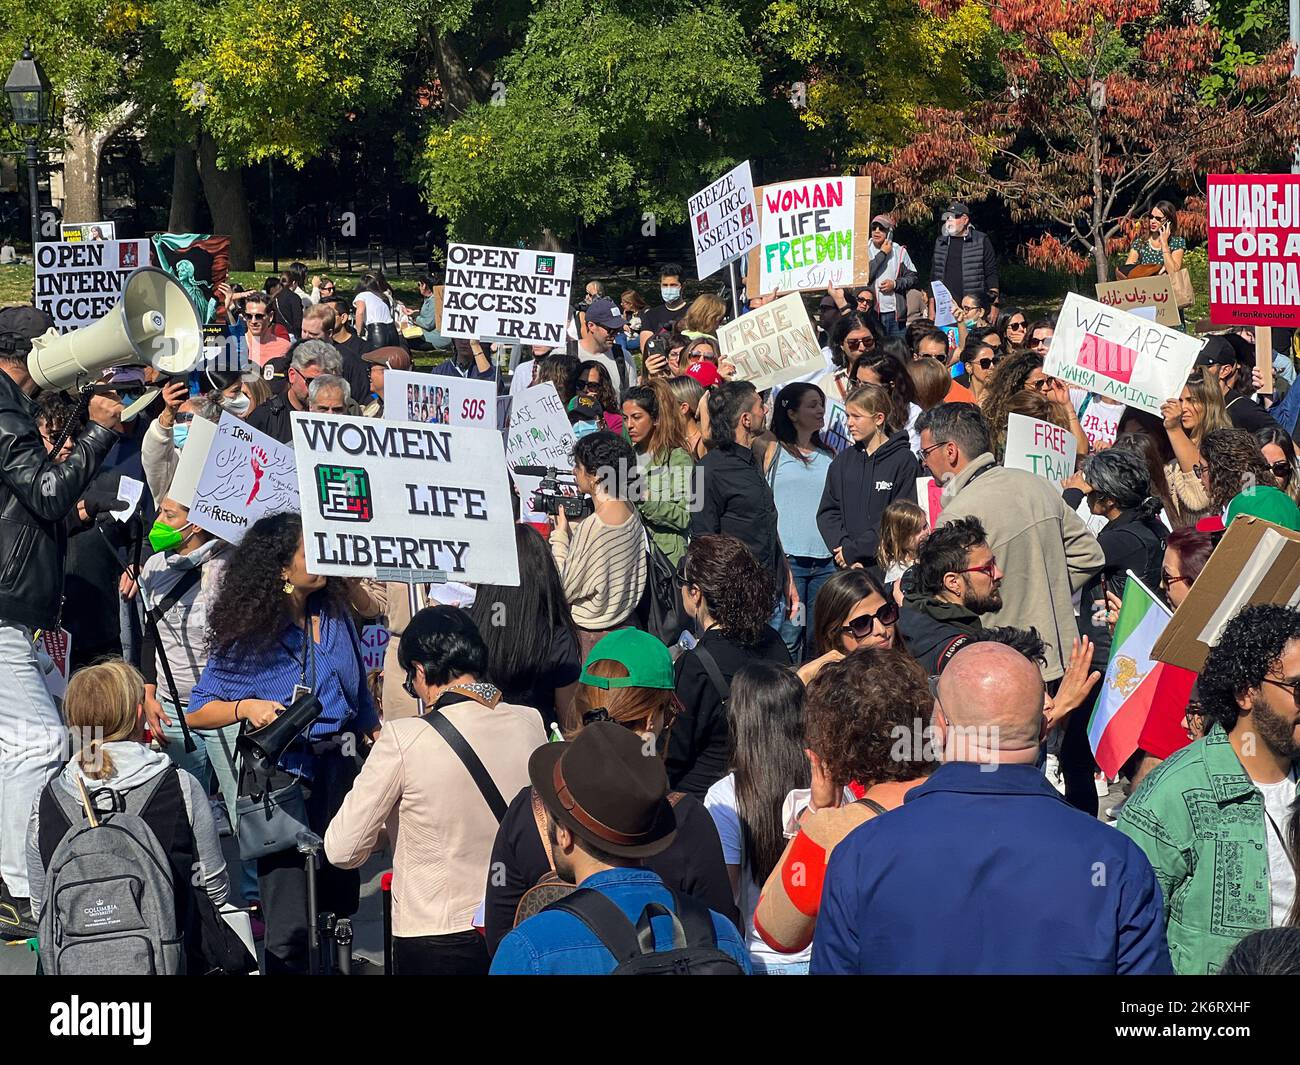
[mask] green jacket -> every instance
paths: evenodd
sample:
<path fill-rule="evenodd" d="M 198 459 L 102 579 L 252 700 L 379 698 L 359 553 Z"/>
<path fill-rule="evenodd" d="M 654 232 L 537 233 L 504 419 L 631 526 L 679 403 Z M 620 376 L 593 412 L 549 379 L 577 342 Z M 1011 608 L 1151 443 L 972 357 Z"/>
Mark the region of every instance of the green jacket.
<path fill-rule="evenodd" d="M 658 454 L 645 469 L 643 497 L 637 503 L 637 509 L 652 539 L 675 567 L 685 555 L 690 508 L 693 500 L 694 462 L 687 452 L 679 448 L 672 448 L 665 463 Z"/>
<path fill-rule="evenodd" d="M 1215 724 L 1206 736 L 1173 755 L 1154 770 L 1122 808 L 1117 827 L 1141 846 L 1154 868 L 1164 896 L 1167 939 L 1175 972 L 1182 975 L 1217 973 L 1230 951 L 1246 934 L 1271 927 L 1269 864 L 1263 798 L 1241 765 L 1222 726 Z"/>

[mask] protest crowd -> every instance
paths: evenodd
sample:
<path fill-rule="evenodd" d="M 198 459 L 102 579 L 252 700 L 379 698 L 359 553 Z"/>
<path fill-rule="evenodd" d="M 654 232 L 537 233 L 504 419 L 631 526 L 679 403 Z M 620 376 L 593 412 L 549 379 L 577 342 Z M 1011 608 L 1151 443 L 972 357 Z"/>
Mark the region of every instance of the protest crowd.
<path fill-rule="evenodd" d="M 801 237 L 695 271 L 666 262 L 653 292 L 606 290 L 563 253 L 452 245 L 445 274 L 420 278 L 421 307 L 403 307 L 380 270 L 349 292 L 297 264 L 258 291 L 218 285 L 227 345 L 180 377 L 123 360 L 67 391 L 39 387 L 28 365 L 52 319 L 34 307 L 0 310 L 0 935 L 34 942 L 45 973 L 306 973 L 344 966 L 366 863 L 385 863 L 386 970 L 399 974 L 1143 974 L 1299 971 L 1300 610 L 1273 561 L 1300 547 L 1296 366 L 1279 332 L 1264 376 L 1251 326 L 1200 336 L 1073 293 L 1057 315 L 1026 314 L 999 281 L 1000 251 L 963 202 L 950 202 L 926 275 L 883 214 L 867 215 L 845 272 L 808 282 Z M 1177 277 L 1187 242 L 1173 230 L 1174 204 L 1154 202 L 1123 268 Z M 839 204 L 833 179 L 816 179 L 803 202 Z M 516 311 L 500 292 L 532 293 Z"/>

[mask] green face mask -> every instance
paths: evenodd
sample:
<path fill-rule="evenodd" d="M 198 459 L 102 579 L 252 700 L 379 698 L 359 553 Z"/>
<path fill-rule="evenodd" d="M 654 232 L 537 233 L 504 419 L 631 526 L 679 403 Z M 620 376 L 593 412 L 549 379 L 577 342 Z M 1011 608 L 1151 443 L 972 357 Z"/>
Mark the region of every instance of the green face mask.
<path fill-rule="evenodd" d="M 162 552 L 173 550 L 179 547 L 186 538 L 181 529 L 175 529 L 165 524 L 162 520 L 158 518 L 153 525 L 148 535 L 150 545 L 155 551 Z"/>

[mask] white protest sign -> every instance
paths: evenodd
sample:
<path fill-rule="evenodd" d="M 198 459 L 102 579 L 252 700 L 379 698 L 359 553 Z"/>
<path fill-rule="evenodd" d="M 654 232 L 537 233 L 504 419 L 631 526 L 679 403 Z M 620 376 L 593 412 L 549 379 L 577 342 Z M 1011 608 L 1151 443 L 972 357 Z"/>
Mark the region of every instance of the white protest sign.
<path fill-rule="evenodd" d="M 165 494 L 187 509 L 191 506 L 194 492 L 205 465 L 208 452 L 216 436 L 217 425 L 205 419 L 195 418 L 191 423 L 190 432 L 181 453 L 170 485 Z"/>
<path fill-rule="evenodd" d="M 1014 413 L 1009 413 L 1003 467 L 1028 471 L 1049 480 L 1060 490 L 1065 480 L 1074 472 L 1076 449 L 1075 437 L 1069 430 L 1046 421 Z"/>
<path fill-rule="evenodd" d="M 199 527 L 230 543 L 239 543 L 255 521 L 269 514 L 299 511 L 298 483 L 293 448 L 277 441 L 227 412 L 223 412 L 193 495 L 189 518 Z"/>
<path fill-rule="evenodd" d="M 690 198 L 687 206 L 697 263 L 697 275 L 701 281 L 710 276 L 723 266 L 739 258 L 758 243 L 759 229 L 755 216 L 755 202 L 750 163 L 746 160 Z"/>
<path fill-rule="evenodd" d="M 1044 373 L 1112 400 L 1159 415 L 1163 402 L 1181 393 L 1203 341 L 1071 292 L 1066 297 L 1045 361 Z"/>
<path fill-rule="evenodd" d="M 936 327 L 941 328 L 956 325 L 956 320 L 953 297 L 943 282 L 935 281 L 930 283 L 935 305 L 934 320 Z"/>
<path fill-rule="evenodd" d="M 376 577 L 383 580 L 486 582 L 502 585 L 519 584 L 512 502 L 500 433 L 491 430 L 425 425 L 349 416 L 293 412 L 291 417 L 308 572 L 322 575 Z"/>
<path fill-rule="evenodd" d="M 38 244 L 36 259 L 36 306 L 52 316 L 59 331 L 64 332 L 94 323 L 118 303 L 126 277 L 136 269 L 150 264 L 150 242 L 146 240 L 103 241 L 48 243 Z"/>
<path fill-rule="evenodd" d="M 386 626 L 381 624 L 368 624 L 363 626 L 359 635 L 362 651 L 364 670 L 368 673 L 383 668 L 386 648 L 392 636 Z"/>
<path fill-rule="evenodd" d="M 828 283 L 838 286 L 865 283 L 869 274 L 869 256 L 867 248 L 858 246 L 857 231 L 865 233 L 870 215 L 870 178 L 818 177 L 768 185 L 756 190 L 760 233 L 759 245 L 751 254 L 749 273 L 758 277 L 758 293 L 807 289 L 825 289 Z"/>
<path fill-rule="evenodd" d="M 521 466 L 553 467 L 563 471 L 572 470 L 572 454 L 575 436 L 564 407 L 553 384 L 545 382 L 530 387 L 514 398 L 506 438 L 506 456 L 510 467 Z"/>
<path fill-rule="evenodd" d="M 117 496 L 118 500 L 127 503 L 127 509 L 113 511 L 113 517 L 117 520 L 124 523 L 132 517 L 140 503 L 145 487 L 144 483 L 134 478 L 124 475 L 120 477 Z"/>
<path fill-rule="evenodd" d="M 449 245 L 439 331 L 446 337 L 474 339 L 513 339 L 553 346 L 564 343 L 571 291 L 573 254 L 453 243 Z"/>
<path fill-rule="evenodd" d="M 823 369 L 825 361 L 799 293 L 790 293 L 717 328 L 721 355 L 736 365 L 736 379 L 748 381 L 761 391 Z"/>
<path fill-rule="evenodd" d="M 496 428 L 496 381 L 404 371 L 387 370 L 384 379 L 386 413 L 395 420 L 402 419 L 429 424 L 442 424 L 480 428 Z"/>

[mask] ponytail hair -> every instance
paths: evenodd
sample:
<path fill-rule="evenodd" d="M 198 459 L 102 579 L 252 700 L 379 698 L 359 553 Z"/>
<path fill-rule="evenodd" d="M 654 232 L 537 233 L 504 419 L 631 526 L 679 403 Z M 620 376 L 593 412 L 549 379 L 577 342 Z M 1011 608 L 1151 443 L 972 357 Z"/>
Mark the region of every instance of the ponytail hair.
<path fill-rule="evenodd" d="M 140 707 L 144 699 L 144 681 L 140 673 L 121 658 L 100 662 L 77 671 L 69 681 L 64 699 L 63 716 L 73 738 L 76 759 L 85 777 L 96 780 L 112 778 L 116 770 L 111 756 L 104 748 L 104 744 L 130 739 L 136 732 Z"/>

